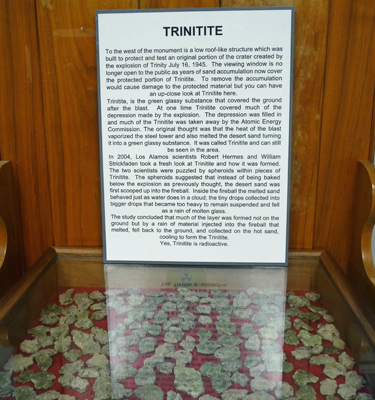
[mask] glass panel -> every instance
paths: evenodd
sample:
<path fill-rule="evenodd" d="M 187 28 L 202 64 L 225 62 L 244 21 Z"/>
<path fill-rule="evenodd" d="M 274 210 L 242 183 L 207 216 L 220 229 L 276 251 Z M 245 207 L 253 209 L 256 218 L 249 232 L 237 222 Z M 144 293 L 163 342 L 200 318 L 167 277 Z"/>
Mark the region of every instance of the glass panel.
<path fill-rule="evenodd" d="M 352 335 L 362 337 L 359 321 L 345 325 L 333 319 L 319 294 L 300 290 L 286 292 L 286 268 L 255 268 L 247 269 L 126 266 L 106 265 L 104 271 L 106 284 L 104 288 L 60 288 L 29 331 L 9 362 L 7 360 L 13 349 L 1 348 L 0 383 L 0 398 L 51 400 L 92 399 L 122 399 L 205 400 L 222 399 L 267 400 L 296 398 L 301 399 L 335 400 L 327 396 L 333 396 L 347 400 L 367 400 L 373 380 L 374 353 L 370 343 L 364 339 L 354 340 Z M 347 307 L 345 301 L 335 301 L 334 313 Z M 346 326 L 347 331 L 339 332 L 336 328 Z M 341 339 L 348 339 L 351 349 Z"/>

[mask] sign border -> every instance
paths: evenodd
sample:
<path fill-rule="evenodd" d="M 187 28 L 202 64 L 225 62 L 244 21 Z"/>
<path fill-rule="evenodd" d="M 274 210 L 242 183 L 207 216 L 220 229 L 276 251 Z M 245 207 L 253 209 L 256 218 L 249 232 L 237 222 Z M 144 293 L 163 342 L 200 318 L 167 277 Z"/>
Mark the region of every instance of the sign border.
<path fill-rule="evenodd" d="M 293 91 L 294 30 L 295 20 L 295 7 L 290 6 L 284 7 L 249 7 L 227 8 L 210 8 L 156 9 L 108 10 L 96 10 L 95 13 L 97 64 L 98 113 L 99 132 L 100 171 L 101 191 L 102 236 L 103 242 L 103 260 L 105 264 L 132 264 L 135 266 L 156 266 L 163 265 L 172 267 L 177 266 L 186 265 L 194 267 L 204 266 L 209 267 L 224 267 L 231 266 L 239 268 L 258 267 L 286 267 L 288 263 L 290 216 L 290 194 L 292 135 Z M 289 107 L 289 133 L 287 198 L 286 217 L 286 240 L 285 259 L 283 263 L 239 262 L 216 262 L 178 261 L 174 262 L 170 261 L 111 260 L 107 258 L 105 208 L 104 192 L 103 171 L 103 149 L 102 147 L 103 139 L 101 113 L 100 67 L 99 52 L 99 16 L 103 14 L 153 13 L 192 12 L 202 12 L 213 11 L 217 12 L 228 11 L 240 11 L 238 10 L 255 11 L 279 10 L 291 12 L 291 32 L 290 55 L 290 70 Z"/>

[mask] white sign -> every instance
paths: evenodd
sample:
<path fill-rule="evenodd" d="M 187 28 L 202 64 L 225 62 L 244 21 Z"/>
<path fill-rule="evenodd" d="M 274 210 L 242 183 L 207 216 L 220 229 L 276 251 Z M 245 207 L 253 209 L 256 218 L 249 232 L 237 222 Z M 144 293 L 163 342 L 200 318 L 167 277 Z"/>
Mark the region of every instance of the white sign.
<path fill-rule="evenodd" d="M 239 9 L 97 12 L 97 28 L 101 153 L 104 252 L 105 262 L 186 263 L 205 263 L 286 264 L 288 243 L 288 223 L 293 23 L 294 8 Z"/>

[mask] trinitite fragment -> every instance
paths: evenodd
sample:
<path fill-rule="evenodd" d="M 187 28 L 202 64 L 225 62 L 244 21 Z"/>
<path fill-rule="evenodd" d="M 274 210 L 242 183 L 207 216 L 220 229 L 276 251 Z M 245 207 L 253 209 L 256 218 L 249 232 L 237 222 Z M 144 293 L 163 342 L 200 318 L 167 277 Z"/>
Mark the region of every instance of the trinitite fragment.
<path fill-rule="evenodd" d="M 248 392 L 246 389 L 229 389 L 225 391 L 221 394 L 221 396 L 222 400 L 240 400 L 244 398 Z"/>
<path fill-rule="evenodd" d="M 37 352 L 39 351 L 41 347 L 37 339 L 33 339 L 35 340 L 23 340 L 25 341 L 21 342 L 20 347 L 21 351 L 28 354 L 32 354 Z"/>
<path fill-rule="evenodd" d="M 96 353 L 91 358 L 86 361 L 86 365 L 89 367 L 104 368 L 109 362 L 106 356 L 101 354 Z"/>
<path fill-rule="evenodd" d="M 174 357 L 176 361 L 176 365 L 180 367 L 185 367 L 186 365 L 187 364 L 191 362 L 193 357 L 191 353 L 184 350 L 179 350 L 175 352 Z"/>
<path fill-rule="evenodd" d="M 197 352 L 201 354 L 214 354 L 216 350 L 220 347 L 221 347 L 221 344 L 215 341 L 210 341 L 207 340 L 200 342 L 196 347 Z"/>
<path fill-rule="evenodd" d="M 49 391 L 47 392 L 46 392 L 36 396 L 36 400 L 64 400 L 62 399 L 61 398 L 61 394 L 56 391 Z"/>
<path fill-rule="evenodd" d="M 139 353 L 135 351 L 131 351 L 127 349 L 121 349 L 120 351 L 119 349 L 118 355 L 122 361 L 127 361 L 131 363 L 134 363 L 139 357 Z"/>
<path fill-rule="evenodd" d="M 274 396 L 271 395 L 271 394 L 263 392 L 257 392 L 249 395 L 247 395 L 242 399 L 245 400 L 275 400 Z"/>
<path fill-rule="evenodd" d="M 283 353 L 266 353 L 261 356 L 261 357 L 268 372 L 282 372 L 283 370 Z"/>
<path fill-rule="evenodd" d="M 70 387 L 72 380 L 73 382 L 74 376 L 73 374 L 63 374 L 65 375 L 61 375 L 58 379 L 58 381 L 63 387 L 68 388 Z"/>
<path fill-rule="evenodd" d="M 226 390 L 229 389 L 232 384 L 231 380 L 230 379 L 230 374 L 228 373 L 222 372 L 224 373 L 218 373 L 211 376 L 211 383 L 214 390 L 218 393 L 222 393 Z"/>
<path fill-rule="evenodd" d="M 200 372 L 192 368 L 180 367 L 176 366 L 174 370 L 175 377 L 174 384 L 175 388 L 180 391 L 189 395 L 194 398 L 196 398 L 205 393 L 204 387 Z"/>
<path fill-rule="evenodd" d="M 137 373 L 134 378 L 135 383 L 139 386 L 150 385 L 154 385 L 154 384 L 156 380 L 156 374 L 151 366 L 145 366 L 138 369 Z"/>
<path fill-rule="evenodd" d="M 99 291 L 95 291 L 91 293 L 90 293 L 88 297 L 93 300 L 98 302 L 102 302 L 106 300 L 106 296 L 101 292 Z"/>
<path fill-rule="evenodd" d="M 233 302 L 233 306 L 237 308 L 246 308 L 251 302 L 250 298 L 243 292 L 241 292 L 236 296 L 234 297 Z"/>
<path fill-rule="evenodd" d="M 86 334 L 86 333 L 75 330 L 72 331 L 73 341 L 82 351 L 83 355 L 93 355 L 100 352 L 100 345 L 99 343 L 94 341 L 94 335 L 92 334 Z"/>
<path fill-rule="evenodd" d="M 153 352 L 154 352 L 155 348 L 157 344 L 157 339 L 149 337 L 142 338 L 138 345 L 139 347 L 139 352 L 142 354 Z"/>
<path fill-rule="evenodd" d="M 16 399 L 17 400 L 32 400 L 36 398 L 36 394 L 33 389 L 33 388 L 26 386 L 20 386 L 14 389 L 13 395 Z"/>
<path fill-rule="evenodd" d="M 239 361 L 241 360 L 230 358 L 232 359 L 225 359 L 221 360 L 222 368 L 224 371 L 229 372 L 233 372 L 231 373 L 238 371 L 242 366 L 242 361 Z"/>
<path fill-rule="evenodd" d="M 72 380 L 71 384 L 71 388 L 76 391 L 80 393 L 84 393 L 88 390 L 90 386 L 89 381 L 80 377 L 76 377 Z"/>
<path fill-rule="evenodd" d="M 112 395 L 111 384 L 111 377 L 109 376 L 101 376 L 95 380 L 95 382 L 93 386 L 93 390 L 95 394 L 94 400 L 99 400 L 110 399 Z"/>
<path fill-rule="evenodd" d="M 164 391 L 157 386 L 153 385 L 144 385 L 146 386 L 141 386 L 134 390 L 134 394 L 142 400 L 163 400 L 164 396 Z"/>
<path fill-rule="evenodd" d="M 226 334 L 232 336 L 230 335 L 235 335 L 237 326 L 235 323 L 222 321 L 223 322 L 216 322 L 215 324 L 218 334 L 221 335 Z"/>
<path fill-rule="evenodd" d="M 41 348 L 44 348 L 49 347 L 53 345 L 54 339 L 52 336 L 40 336 L 42 337 L 38 337 L 37 340 Z"/>
<path fill-rule="evenodd" d="M 72 294 L 74 293 L 74 289 L 70 288 L 72 289 L 68 289 L 66 292 L 59 295 L 59 300 L 61 305 L 68 305 L 72 303 L 73 303 L 74 299 L 73 301 Z"/>
<path fill-rule="evenodd" d="M 355 363 L 354 359 L 349 356 L 346 352 L 343 352 L 338 358 L 339 362 L 343 365 L 349 370 L 354 368 Z"/>
<path fill-rule="evenodd" d="M 254 377 L 259 377 L 264 373 L 266 369 L 264 365 L 263 364 L 259 364 L 259 365 L 249 368 L 249 373 L 250 377 L 256 378 Z"/>
<path fill-rule="evenodd" d="M 167 392 L 167 400 L 183 400 L 180 394 L 175 393 L 174 391 L 170 390 L 171 391 Z"/>
<path fill-rule="evenodd" d="M 34 356 L 35 361 L 37 362 L 38 366 L 41 371 L 46 371 L 52 366 L 53 362 L 52 356 L 53 356 L 58 353 L 53 349 L 47 349 L 45 350 L 41 350 L 37 353 Z"/>
<path fill-rule="evenodd" d="M 114 400 L 120 400 L 124 398 L 125 397 L 130 397 L 133 393 L 134 392 L 130 389 L 125 388 L 123 385 L 116 381 L 112 380 L 111 385 L 112 395 L 111 399 Z"/>
<path fill-rule="evenodd" d="M 341 364 L 332 359 L 332 362 L 330 363 L 325 364 L 325 366 L 323 370 L 323 374 L 332 379 L 336 379 L 338 375 L 345 375 L 346 372 L 346 368 Z"/>
<path fill-rule="evenodd" d="M 307 306 L 310 305 L 310 301 L 307 298 L 295 295 L 295 294 L 290 292 L 290 293 L 287 294 L 287 298 L 286 300 L 288 304 L 289 304 L 291 308 L 302 308 Z"/>
<path fill-rule="evenodd" d="M 356 388 L 346 383 L 344 384 L 339 385 L 337 392 L 342 398 L 344 400 L 351 400 L 355 399 L 357 391 Z"/>
<path fill-rule="evenodd" d="M 78 293 L 74 296 L 74 300 L 78 307 L 78 310 L 87 310 L 94 302 L 94 300 L 90 299 L 86 291 L 82 293 Z"/>
<path fill-rule="evenodd" d="M 292 386 L 286 382 L 278 382 L 276 386 L 275 393 L 275 395 L 278 399 L 283 400 L 290 398 L 294 396 L 294 390 Z"/>
<path fill-rule="evenodd" d="M 255 392 L 267 392 L 273 390 L 276 385 L 276 383 L 265 379 L 260 377 L 257 377 L 252 380 L 251 379 L 250 386 L 252 391 Z"/>
<path fill-rule="evenodd" d="M 173 372 L 173 367 L 174 369 L 175 364 L 170 362 L 161 362 L 157 364 L 156 363 L 156 367 L 158 371 L 164 374 L 169 375 Z"/>
<path fill-rule="evenodd" d="M 93 327 L 93 321 L 89 318 L 79 318 L 75 324 L 75 328 L 78 329 L 83 330 L 87 330 Z"/>
<path fill-rule="evenodd" d="M 364 378 L 361 376 L 355 371 L 350 371 L 345 374 L 345 383 L 346 383 L 352 386 L 358 390 L 359 390 L 364 386 L 366 382 Z"/>
<path fill-rule="evenodd" d="M 11 397 L 15 388 L 12 385 L 11 376 L 12 378 L 12 373 L 11 371 L 8 371 L 4 372 L 0 372 L 0 397 Z M 17 379 L 18 378 L 14 379 L 17 380 Z"/>
<path fill-rule="evenodd" d="M 308 385 L 304 386 L 302 386 L 299 390 L 295 392 L 295 395 L 298 399 L 303 400 L 316 400 L 316 394 L 315 390 L 312 386 Z"/>
<path fill-rule="evenodd" d="M 77 360 L 76 362 L 68 364 L 68 363 L 63 365 L 60 369 L 59 372 L 61 374 L 69 374 L 73 375 L 77 373 L 82 369 L 83 369 L 84 363 L 82 360 Z"/>
<path fill-rule="evenodd" d="M 241 387 L 245 387 L 249 381 L 250 380 L 249 377 L 244 374 L 240 373 L 237 370 L 231 377 L 231 381 L 235 384 L 237 384 L 241 386 Z"/>
<path fill-rule="evenodd" d="M 301 330 L 297 335 L 297 336 L 305 346 L 313 347 L 313 346 L 322 344 L 322 337 L 318 334 L 311 334 L 306 330 Z"/>
<path fill-rule="evenodd" d="M 103 329 L 97 328 L 98 327 L 93 327 L 91 330 L 94 335 L 95 340 L 99 342 L 99 343 L 103 345 L 108 343 L 108 332 Z"/>
<path fill-rule="evenodd" d="M 337 382 L 334 380 L 328 378 L 326 379 L 320 383 L 320 393 L 325 396 L 329 396 L 329 395 L 333 396 L 336 392 L 337 388 Z"/>
<path fill-rule="evenodd" d="M 216 364 L 209 362 L 201 365 L 200 369 L 200 373 L 204 376 L 211 378 L 212 376 L 221 372 L 222 370 L 221 364 Z"/>
<path fill-rule="evenodd" d="M 284 343 L 289 345 L 298 346 L 300 342 L 296 335 L 296 332 L 291 330 L 286 330 L 284 336 Z"/>
<path fill-rule="evenodd" d="M 193 350 L 196 346 L 195 339 L 191 336 L 188 335 L 185 340 L 184 340 L 180 342 L 180 346 L 185 350 L 189 352 L 193 351 Z"/>
<path fill-rule="evenodd" d="M 292 372 L 294 369 L 294 365 L 291 363 L 287 362 L 283 362 L 283 373 L 287 374 L 288 373 Z"/>
<path fill-rule="evenodd" d="M 260 341 L 259 337 L 255 334 L 249 338 L 245 343 L 244 345 L 246 349 L 247 350 L 251 351 L 255 351 L 259 350 L 260 346 Z"/>
<path fill-rule="evenodd" d="M 66 336 L 68 337 L 63 337 L 60 339 L 55 341 L 54 344 L 54 348 L 57 352 L 61 353 L 65 353 L 71 349 L 71 344 L 72 340 L 70 336 Z"/>
<path fill-rule="evenodd" d="M 322 354 L 318 356 L 312 356 L 309 361 L 310 364 L 313 365 L 324 365 L 329 364 L 333 362 L 335 362 L 335 360 L 328 355 L 326 354 Z"/>
<path fill-rule="evenodd" d="M 184 336 L 184 332 L 181 329 L 181 328 L 173 326 L 170 329 L 165 335 L 164 337 L 164 341 L 168 343 L 178 343 L 182 340 Z"/>
<path fill-rule="evenodd" d="M 241 353 L 238 347 L 234 346 L 228 346 L 226 347 L 221 348 L 217 350 L 216 350 L 214 354 L 216 358 L 221 359 L 228 359 L 239 358 L 241 355 Z"/>
<path fill-rule="evenodd" d="M 197 336 L 198 336 L 200 340 L 209 340 L 212 336 L 212 332 L 203 328 L 202 328 L 198 330 Z"/>
<path fill-rule="evenodd" d="M 297 348 L 293 351 L 291 353 L 295 358 L 297 360 L 309 359 L 311 356 L 311 351 L 309 347 L 305 346 L 303 347 L 301 347 Z"/>
<path fill-rule="evenodd" d="M 293 375 L 293 378 L 295 382 L 295 384 L 301 387 L 306 385 L 310 383 L 315 383 L 319 381 L 319 378 L 308 371 L 298 369 Z"/>
<path fill-rule="evenodd" d="M 340 335 L 338 331 L 334 325 L 330 324 L 325 324 L 327 325 L 323 325 L 318 329 L 317 333 L 325 340 L 332 342 L 336 339 L 340 337 Z"/>
<path fill-rule="evenodd" d="M 251 309 L 235 309 L 234 308 L 233 313 L 236 317 L 240 319 L 247 320 L 254 314 L 254 311 Z"/>
<path fill-rule="evenodd" d="M 28 329 L 27 333 L 35 337 L 39 337 L 44 336 L 49 332 L 50 332 L 51 328 L 47 327 L 43 325 L 39 325 L 29 330 Z"/>
<path fill-rule="evenodd" d="M 21 372 L 25 370 L 35 363 L 33 357 L 25 357 L 21 354 L 18 354 L 11 357 L 6 366 L 9 366 L 10 370 L 12 370 L 17 373 L 17 372 Z"/>
<path fill-rule="evenodd" d="M 219 397 L 215 397 L 207 394 L 198 398 L 200 399 L 198 400 L 217 400 L 218 398 Z"/>
<path fill-rule="evenodd" d="M 305 323 L 305 322 L 298 318 L 296 318 L 293 323 L 294 328 L 297 330 L 299 330 L 304 329 L 309 331 L 313 331 L 313 328 L 309 325 Z"/>
<path fill-rule="evenodd" d="M 169 343 L 164 343 L 166 344 L 160 345 L 155 349 L 155 355 L 158 356 L 162 356 L 168 358 L 172 358 L 174 357 L 175 349 L 174 345 Z"/>
<path fill-rule="evenodd" d="M 312 292 L 308 293 L 306 293 L 305 296 L 308 300 L 315 302 L 317 302 L 320 298 L 321 297 L 318 293 Z"/>
<path fill-rule="evenodd" d="M 203 325 L 212 325 L 213 323 L 212 319 L 209 316 L 201 315 L 198 320 L 199 323 Z"/>
<path fill-rule="evenodd" d="M 242 339 L 240 337 L 234 336 L 222 335 L 217 338 L 217 342 L 225 346 L 236 346 L 242 343 Z"/>
<path fill-rule="evenodd" d="M 137 371 L 137 369 L 130 365 L 126 363 L 121 363 L 123 364 L 112 364 L 111 367 L 111 371 L 113 378 L 118 379 L 127 379 L 136 375 Z"/>
<path fill-rule="evenodd" d="M 90 319 L 94 321 L 97 321 L 102 320 L 107 316 L 107 312 L 106 309 L 102 309 L 104 310 L 98 310 L 91 314 Z"/>
<path fill-rule="evenodd" d="M 263 326 L 267 324 L 268 319 L 266 315 L 262 312 L 260 311 L 253 316 L 251 321 L 260 326 Z"/>
<path fill-rule="evenodd" d="M 244 365 L 246 368 L 250 368 L 254 366 L 255 366 L 260 363 L 261 359 L 259 356 L 251 355 L 247 355 L 244 361 Z"/>

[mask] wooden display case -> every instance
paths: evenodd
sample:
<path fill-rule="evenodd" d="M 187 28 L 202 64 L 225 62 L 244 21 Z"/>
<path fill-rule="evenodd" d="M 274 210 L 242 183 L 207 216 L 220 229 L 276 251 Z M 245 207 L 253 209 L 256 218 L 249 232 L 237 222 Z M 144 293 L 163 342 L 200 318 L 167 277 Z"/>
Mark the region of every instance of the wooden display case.
<path fill-rule="evenodd" d="M 334 318 L 341 335 L 355 357 L 360 372 L 367 377 L 367 382 L 375 382 L 375 319 L 355 292 L 328 251 L 311 251 L 309 252 L 289 252 L 289 268 L 252 268 L 248 269 L 224 268 L 206 268 L 206 276 L 215 276 L 215 283 L 219 279 L 226 281 L 231 289 L 245 289 L 250 282 L 256 282 L 259 287 L 270 288 L 274 286 L 280 288 L 286 283 L 286 290 L 315 291 L 321 295 L 322 299 Z M 61 288 L 80 287 L 106 287 L 106 280 L 101 249 L 77 248 L 50 248 L 27 273 L 22 279 L 3 299 L 0 304 L 0 345 L 5 346 L 17 346 L 29 327 L 37 318 L 41 309 L 46 306 L 52 295 Z M 126 266 L 129 283 L 148 288 L 158 287 L 165 273 L 170 267 L 140 266 Z"/>
<path fill-rule="evenodd" d="M 373 182 L 373 166 L 365 163 L 359 166 L 361 179 L 358 180 L 364 194 L 365 202 L 359 202 L 360 214 L 357 224 L 363 228 L 357 227 L 355 234 L 360 236 L 361 240 L 357 240 L 364 254 L 360 257 L 357 249 L 354 266 L 358 272 L 351 273 L 351 283 L 327 250 L 302 251 L 289 251 L 289 267 L 265 268 L 213 268 L 198 268 L 206 275 L 206 288 L 213 288 L 210 282 L 225 281 L 230 290 L 245 289 L 254 281 L 259 288 L 282 288 L 295 291 L 313 291 L 320 294 L 325 305 L 330 310 L 341 336 L 354 356 L 360 372 L 366 377 L 374 394 L 375 370 L 375 317 L 371 306 L 366 303 L 371 297 L 371 291 L 362 296 L 357 287 L 364 278 L 364 267 L 363 260 L 365 260 L 367 269 L 371 268 L 368 255 L 370 238 L 368 226 L 373 219 L 373 185 L 369 186 L 368 181 Z M 102 248 L 51 247 L 44 254 L 0 300 L 0 349 L 11 349 L 19 344 L 28 329 L 37 318 L 42 308 L 46 306 L 55 293 L 66 288 L 108 288 L 107 266 L 103 264 Z M 159 288 L 174 266 L 122 265 L 120 274 L 131 285 L 147 288 Z M 7 242 L 3 242 L 7 257 L 3 257 L 2 268 L 11 268 L 8 261 L 13 259 L 14 252 L 19 251 L 17 246 L 7 247 Z M 168 284 L 173 286 L 175 282 L 169 279 Z M 195 267 L 185 267 L 194 270 Z"/>

